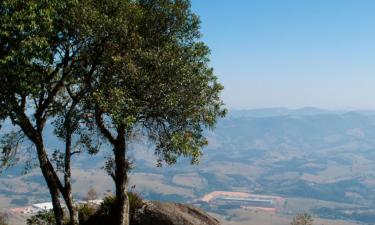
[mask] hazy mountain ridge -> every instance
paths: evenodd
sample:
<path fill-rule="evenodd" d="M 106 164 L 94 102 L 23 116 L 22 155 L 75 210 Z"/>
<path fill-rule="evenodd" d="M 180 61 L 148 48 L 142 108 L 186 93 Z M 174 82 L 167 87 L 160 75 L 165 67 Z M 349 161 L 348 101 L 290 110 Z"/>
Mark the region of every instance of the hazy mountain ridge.
<path fill-rule="evenodd" d="M 195 202 L 206 193 L 217 190 L 238 191 L 279 195 L 288 199 L 282 214 L 292 214 L 300 210 L 306 210 L 328 218 L 352 219 L 365 222 L 370 218 L 375 218 L 370 209 L 375 207 L 375 115 L 372 111 L 362 112 L 328 111 L 311 108 L 299 109 L 301 110 L 269 109 L 230 112 L 228 117 L 220 121 L 214 131 L 207 131 L 210 142 L 199 166 L 190 166 L 187 160 L 182 160 L 174 167 L 155 168 L 155 159 L 147 144 L 135 143 L 131 154 L 137 164 L 130 181 L 136 185 L 136 190 L 146 198 L 161 200 Z M 7 206 L 21 205 L 26 201 L 31 202 L 41 199 L 48 199 L 41 177 L 37 171 L 23 177 L 15 176 L 15 173 L 4 174 L 0 180 L 0 204 Z M 84 187 L 85 183 L 98 188 L 98 193 L 112 188 L 112 182 L 103 171 L 97 172 L 103 164 L 102 158 L 84 155 L 75 162 L 75 170 L 77 174 L 74 178 L 76 187 Z M 357 213 L 355 217 L 344 213 L 349 210 Z M 309 202 L 313 199 L 315 203 L 303 204 L 296 204 L 296 202 Z M 79 197 L 86 194 L 82 191 L 75 194 Z M 225 214 L 226 210 L 218 209 L 220 213 Z M 208 210 L 209 206 L 202 205 Z"/>

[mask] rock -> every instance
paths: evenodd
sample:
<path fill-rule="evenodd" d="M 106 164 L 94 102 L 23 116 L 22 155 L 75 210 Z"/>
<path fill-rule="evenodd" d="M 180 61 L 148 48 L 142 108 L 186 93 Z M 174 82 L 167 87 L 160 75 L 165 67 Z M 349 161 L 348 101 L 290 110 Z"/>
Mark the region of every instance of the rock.
<path fill-rule="evenodd" d="M 142 208 L 136 211 L 135 216 L 135 220 L 138 225 L 220 225 L 220 222 L 200 209 L 190 205 L 175 203 L 148 202 L 147 202 Z"/>

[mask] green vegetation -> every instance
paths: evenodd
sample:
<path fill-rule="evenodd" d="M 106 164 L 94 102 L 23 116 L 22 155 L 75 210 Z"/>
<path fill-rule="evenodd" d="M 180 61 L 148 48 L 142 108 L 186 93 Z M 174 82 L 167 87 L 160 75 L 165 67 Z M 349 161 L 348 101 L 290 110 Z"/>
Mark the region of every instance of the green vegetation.
<path fill-rule="evenodd" d="M 80 219 L 79 223 L 83 225 L 95 225 L 112 224 L 116 223 L 115 211 L 116 203 L 116 196 L 108 196 L 103 199 L 103 203 L 99 206 L 89 203 L 83 204 L 78 207 L 79 219 Z M 56 221 L 54 216 L 53 211 L 42 211 L 27 220 L 27 225 L 55 225 Z M 144 203 L 140 196 L 135 193 L 130 192 L 126 194 L 129 196 L 130 216 L 130 224 L 136 225 L 135 218 L 135 214 L 138 209 L 142 208 Z M 64 224 L 69 224 L 69 221 L 65 219 Z M 5 221 L 6 216 L 3 216 L 4 220 Z M 5 223 L 3 224 L 0 223 L 0 225 L 6 225 Z"/>
<path fill-rule="evenodd" d="M 8 225 L 8 215 L 5 213 L 0 212 L 0 225 Z"/>
<path fill-rule="evenodd" d="M 95 209 L 89 206 L 84 205 L 80 210 L 80 213 L 83 213 L 83 209 L 89 207 L 91 210 L 84 210 L 87 212 L 85 216 L 79 218 L 87 218 L 81 220 L 79 224 L 88 225 L 112 224 L 116 223 L 115 211 L 116 203 L 116 196 L 107 196 L 103 201 L 99 208 Z M 135 219 L 135 215 L 136 211 L 142 207 L 144 203 L 138 194 L 132 192 L 128 192 L 127 195 L 129 198 L 129 218 L 130 224 L 136 225 Z"/>
<path fill-rule="evenodd" d="M 178 166 L 159 168 L 155 168 L 152 153 L 148 151 L 148 143 L 137 143 L 129 147 L 130 154 L 136 162 L 129 185 L 136 184 L 137 190 L 146 200 L 190 202 L 200 198 L 205 194 L 217 190 L 254 191 L 260 194 L 282 195 L 289 202 L 278 213 L 288 215 L 303 211 L 316 215 L 316 223 L 321 218 L 346 220 L 348 225 L 353 221 L 368 223 L 374 220 L 374 208 L 375 190 L 374 186 L 375 166 L 375 139 L 374 114 L 357 113 L 344 114 L 340 113 L 302 116 L 292 114 L 262 118 L 250 116 L 234 117 L 233 115 L 219 122 L 213 133 L 209 131 L 210 144 L 205 152 L 201 166 L 190 166 L 189 160 L 179 160 Z M 2 198 L 10 199 L 28 198 L 30 202 L 47 201 L 48 193 L 43 186 L 43 177 L 35 171 L 25 176 L 16 176 L 14 170 L 8 170 L 10 177 L 4 176 L 0 179 L 0 191 Z M 90 183 L 100 194 L 112 188 L 112 180 L 105 176 L 104 171 L 97 171 L 97 165 L 104 165 L 104 158 L 81 155 L 77 160 L 76 180 L 86 182 L 77 182 L 76 194 L 85 198 L 88 188 L 85 183 Z M 365 135 L 361 140 L 346 133 L 353 127 L 363 130 Z M 219 212 L 217 208 L 201 205 L 205 210 Z M 259 214 L 244 214 L 244 218 L 251 219 Z M 221 214 L 228 216 L 233 213 L 227 210 Z M 290 224 L 290 219 L 286 218 L 284 224 Z M 4 207 L 17 207 L 4 203 Z M 336 224 L 346 224 L 339 220 Z M 336 121 L 332 125 L 330 121 Z M 327 132 L 327 126 L 331 127 Z"/>
<path fill-rule="evenodd" d="M 98 128 L 100 134 L 112 146 L 114 156 L 107 161 L 106 170 L 113 179 L 116 185 L 117 217 L 126 225 L 128 219 L 126 215 L 128 210 L 126 191 L 126 185 L 128 181 L 128 174 L 132 167 L 132 163 L 127 156 L 127 147 L 133 141 L 134 135 L 140 134 L 155 144 L 155 153 L 158 157 L 158 164 L 174 164 L 180 156 L 189 157 L 192 163 L 197 163 L 202 153 L 200 149 L 208 143 L 203 134 L 203 128 L 212 128 L 215 124 L 217 118 L 225 115 L 219 95 L 222 88 L 212 70 L 208 65 L 209 59 L 209 49 L 204 43 L 200 42 L 199 21 L 197 16 L 190 11 L 190 1 L 177 1 L 155 0 L 153 1 L 132 1 L 128 3 L 121 1 L 116 4 L 96 7 L 99 8 L 109 8 L 111 13 L 107 15 L 105 22 L 111 25 L 102 28 L 100 34 L 111 33 L 111 39 L 103 45 L 101 38 L 95 46 L 105 46 L 105 51 L 99 62 L 96 57 L 102 53 L 101 49 L 90 49 L 89 55 L 95 57 L 87 61 L 91 68 L 100 67 L 95 74 L 95 78 L 80 85 L 88 88 L 88 98 L 84 103 L 90 114 L 94 115 L 91 122 Z"/>
<path fill-rule="evenodd" d="M 293 222 L 292 220 L 291 225 L 313 225 L 313 221 L 312 216 L 306 213 L 301 213 L 303 214 L 299 214 L 293 218 Z"/>
<path fill-rule="evenodd" d="M 59 198 L 61 193 L 71 214 L 72 224 L 77 224 L 71 191 L 70 166 L 71 153 L 70 149 L 71 143 L 67 143 L 67 148 L 63 158 L 64 164 L 63 172 L 65 176 L 63 182 L 58 177 L 59 167 L 54 167 L 46 149 L 43 133 L 47 121 L 59 115 L 66 105 L 69 109 L 70 101 L 65 99 L 61 93 L 64 89 L 66 82 L 72 78 L 73 74 L 72 68 L 77 66 L 77 63 L 71 63 L 78 58 L 77 46 L 82 43 L 74 23 L 71 18 L 76 18 L 72 9 L 76 6 L 77 1 L 30 1 L 6 0 L 0 2 L 0 71 L 1 75 L 0 80 L 0 121 L 10 120 L 14 126 L 14 130 L 3 136 L 1 143 L 2 150 L 1 161 L 1 166 L 7 168 L 17 162 L 18 156 L 26 153 L 18 152 L 26 149 L 37 155 L 38 163 L 47 184 L 52 200 L 55 215 L 58 225 L 62 224 L 63 212 Z M 26 139 L 33 144 L 33 148 L 24 148 Z M 71 138 L 71 134 L 67 134 L 66 138 Z M 32 165 L 32 162 L 25 165 Z"/>
<path fill-rule="evenodd" d="M 197 163 L 202 153 L 200 149 L 208 143 L 203 133 L 204 128 L 211 128 L 215 125 L 217 118 L 226 115 L 219 95 L 222 88 L 209 65 L 209 49 L 200 39 L 200 21 L 192 11 L 189 0 L 136 0 L 116 0 L 48 1 L 34 0 L 30 1 L 6 0 L 0 2 L 0 73 L 4 74 L 0 78 L 0 121 L 10 120 L 15 129 L 4 136 L 1 142 L 2 151 L 0 164 L 4 169 L 16 164 L 20 151 L 27 149 L 37 155 L 38 163 L 47 184 L 52 200 L 56 225 L 63 225 L 63 211 L 59 197 L 63 197 L 69 212 L 69 222 L 74 225 L 79 223 L 78 212 L 72 196 L 71 161 L 72 157 L 86 151 L 92 154 L 98 153 L 102 141 L 113 147 L 113 156 L 107 162 L 105 168 L 115 183 L 116 190 L 115 225 L 129 225 L 129 206 L 126 190 L 129 172 L 133 165 L 127 154 L 127 147 L 137 135 L 147 138 L 155 144 L 155 153 L 158 157 L 158 164 L 174 164 L 180 156 L 189 157 L 192 163 Z M 56 150 L 52 155 L 47 152 L 44 137 L 44 131 L 47 121 L 51 121 L 55 128 L 55 136 L 65 143 L 64 148 Z M 21 148 L 26 141 L 32 142 L 33 148 Z"/>
<path fill-rule="evenodd" d="M 56 220 L 54 216 L 54 212 L 52 211 L 42 211 L 40 212 L 39 212 L 35 215 L 28 219 L 27 220 L 27 225 L 56 225 Z"/>

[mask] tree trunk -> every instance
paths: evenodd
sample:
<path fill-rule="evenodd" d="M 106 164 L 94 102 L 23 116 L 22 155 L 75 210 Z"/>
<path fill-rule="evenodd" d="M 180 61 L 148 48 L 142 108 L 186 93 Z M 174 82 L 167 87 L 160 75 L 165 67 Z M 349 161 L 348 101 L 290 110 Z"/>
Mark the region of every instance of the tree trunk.
<path fill-rule="evenodd" d="M 53 210 L 56 222 L 56 225 L 63 225 L 63 221 L 64 217 L 63 210 L 61 206 L 59 198 L 59 194 L 57 190 L 58 189 L 53 189 L 52 191 L 50 187 L 50 192 L 52 200 Z"/>
<path fill-rule="evenodd" d="M 116 207 L 117 213 L 116 211 L 117 217 L 116 215 L 117 219 L 116 224 L 119 225 L 128 225 L 130 224 L 129 217 L 129 200 L 125 188 L 118 187 L 122 185 L 116 185 Z"/>
<path fill-rule="evenodd" d="M 129 216 L 129 201 L 128 196 L 126 192 L 126 187 L 128 179 L 127 174 L 130 168 L 129 163 L 126 158 L 126 144 L 125 137 L 126 127 L 125 125 L 121 125 L 116 129 L 117 133 L 117 138 L 114 138 L 110 131 L 105 127 L 101 112 L 99 108 L 95 108 L 95 116 L 96 124 L 102 133 L 108 140 L 112 145 L 115 158 L 115 171 L 110 173 L 114 180 L 116 188 L 116 198 L 115 207 L 116 205 L 115 214 L 115 225 L 130 225 Z"/>
<path fill-rule="evenodd" d="M 71 189 L 69 191 L 67 190 L 65 194 L 64 199 L 66 203 L 69 213 L 70 219 L 69 224 L 72 225 L 79 225 L 79 217 L 77 207 L 73 200 Z"/>
<path fill-rule="evenodd" d="M 72 154 L 71 150 L 72 140 L 72 133 L 69 127 L 70 125 L 70 117 L 67 117 L 66 134 L 65 152 L 64 167 L 64 183 L 65 187 L 62 193 L 67 207 L 69 212 L 70 219 L 69 224 L 72 225 L 78 225 L 79 223 L 79 217 L 77 207 L 73 199 L 72 193 L 71 172 L 71 160 Z"/>
<path fill-rule="evenodd" d="M 116 216 L 117 218 L 116 225 L 129 225 L 130 221 L 129 220 L 129 201 L 128 196 L 126 191 L 126 187 L 128 179 L 127 174 L 129 167 L 129 163 L 127 162 L 126 155 L 125 137 L 121 130 L 117 133 L 119 134 L 116 143 L 114 151 L 115 157 L 115 173 L 116 195 Z"/>
<path fill-rule="evenodd" d="M 56 223 L 58 225 L 63 225 L 63 210 L 59 199 L 60 193 L 58 182 L 58 180 L 56 180 L 56 176 L 55 176 L 53 167 L 49 161 L 47 157 L 46 153 L 42 144 L 38 143 L 40 144 L 37 144 L 38 157 L 41 170 L 43 175 L 45 179 L 51 195 L 53 207 Z"/>
<path fill-rule="evenodd" d="M 38 124 L 38 129 L 34 129 L 26 115 L 22 112 L 17 119 L 12 118 L 13 122 L 20 125 L 21 128 L 27 137 L 34 143 L 37 153 L 40 168 L 42 172 L 44 178 L 47 184 L 51 197 L 56 224 L 59 225 L 63 225 L 63 221 L 64 213 L 59 198 L 62 188 L 59 178 L 56 173 L 53 167 L 48 158 L 47 152 L 44 147 L 42 135 L 42 130 L 43 125 Z"/>

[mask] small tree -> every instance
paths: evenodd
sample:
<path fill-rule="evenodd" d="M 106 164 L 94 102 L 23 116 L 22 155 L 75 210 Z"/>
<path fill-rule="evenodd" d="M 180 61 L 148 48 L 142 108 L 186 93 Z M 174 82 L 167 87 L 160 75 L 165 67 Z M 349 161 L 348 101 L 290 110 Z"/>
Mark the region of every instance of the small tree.
<path fill-rule="evenodd" d="M 5 135 L 1 141 L 2 153 L 0 157 L 0 166 L 5 169 L 16 163 L 17 156 L 21 143 L 26 140 L 30 141 L 33 145 L 38 159 L 39 166 L 46 181 L 52 200 L 54 213 L 57 225 L 61 225 L 63 220 L 63 212 L 59 198 L 61 194 L 66 203 L 70 214 L 71 224 L 78 224 L 77 211 L 72 196 L 70 160 L 75 151 L 72 151 L 72 137 L 77 131 L 77 102 L 73 99 L 79 99 L 80 90 L 74 85 L 83 77 L 89 77 L 92 71 L 83 71 L 81 65 L 85 60 L 81 51 L 83 47 L 90 45 L 92 25 L 94 20 L 85 21 L 81 19 L 85 14 L 81 9 L 80 4 L 85 4 L 85 1 L 68 0 L 64 1 L 56 0 L 47 1 L 33 0 L 28 1 L 10 0 L 2 0 L 0 5 L 0 125 L 5 120 L 9 120 L 15 127 L 15 131 Z M 43 133 L 47 121 L 57 120 L 62 122 L 57 124 L 56 133 L 66 144 L 66 148 L 59 155 L 55 154 L 57 163 L 55 168 L 45 145 Z M 58 171 L 64 173 L 63 182 L 59 178 Z M 89 144 L 86 138 L 83 144 Z"/>
<path fill-rule="evenodd" d="M 291 225 L 313 225 L 313 219 L 311 215 L 306 213 L 303 213 L 299 214 L 294 217 L 292 223 L 291 221 Z"/>
<path fill-rule="evenodd" d="M 71 78 L 77 55 L 77 50 L 81 40 L 75 38 L 71 24 L 67 23 L 69 16 L 69 9 L 74 5 L 76 1 L 29 1 L 5 0 L 0 2 L 0 122 L 8 118 L 18 130 L 5 136 L 2 142 L 2 150 L 1 165 L 7 168 L 19 149 L 19 145 L 25 138 L 32 142 L 35 148 L 40 168 L 48 186 L 52 200 L 57 225 L 62 225 L 63 212 L 59 198 L 60 193 L 68 201 L 69 196 L 65 194 L 66 190 L 52 164 L 47 152 L 43 138 L 43 133 L 47 120 L 53 118 L 59 108 L 56 104 L 56 99 L 64 87 L 65 83 Z M 77 221 L 72 221 L 75 225 Z"/>
<path fill-rule="evenodd" d="M 9 217 L 7 213 L 0 212 L 0 225 L 8 225 L 8 223 Z"/>
<path fill-rule="evenodd" d="M 88 202 L 98 199 L 98 195 L 95 189 L 91 187 L 87 193 L 86 197 L 86 201 Z"/>

